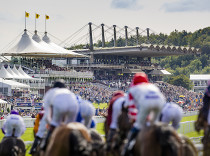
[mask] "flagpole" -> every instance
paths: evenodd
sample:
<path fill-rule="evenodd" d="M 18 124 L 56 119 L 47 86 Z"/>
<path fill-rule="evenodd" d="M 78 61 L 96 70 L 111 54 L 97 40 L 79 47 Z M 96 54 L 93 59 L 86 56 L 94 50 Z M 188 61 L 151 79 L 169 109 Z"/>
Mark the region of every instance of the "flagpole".
<path fill-rule="evenodd" d="M 36 12 L 35 14 L 35 31 L 36 29 Z"/>
<path fill-rule="evenodd" d="M 45 33 L 46 31 L 46 14 L 45 16 Z"/>
<path fill-rule="evenodd" d="M 26 10 L 25 12 L 25 30 L 26 28 Z"/>

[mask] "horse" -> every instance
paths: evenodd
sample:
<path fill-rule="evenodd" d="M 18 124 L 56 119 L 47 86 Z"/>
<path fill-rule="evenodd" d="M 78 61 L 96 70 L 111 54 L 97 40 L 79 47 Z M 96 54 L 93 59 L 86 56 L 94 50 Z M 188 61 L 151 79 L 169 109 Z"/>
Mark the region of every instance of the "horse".
<path fill-rule="evenodd" d="M 0 145 L 0 155 L 3 156 L 25 156 L 26 151 L 25 146 L 25 145 L 22 139 L 11 136 L 12 137 L 4 137 L 1 142 Z"/>
<path fill-rule="evenodd" d="M 145 126 L 136 137 L 136 141 L 132 151 L 132 155 L 135 156 L 143 155 L 152 156 L 157 155 L 171 156 L 175 155 L 176 156 L 195 156 L 197 155 L 197 151 L 194 145 L 189 138 L 186 137 L 182 135 L 178 135 L 174 129 L 166 124 L 162 123 L 154 123 L 154 122 L 151 117 L 150 127 L 145 124 Z M 129 119 L 127 113 L 127 109 L 123 108 L 121 114 L 118 119 L 118 122 L 119 132 L 117 133 L 118 137 L 113 137 L 114 146 L 115 148 L 117 144 L 118 145 L 118 149 L 113 150 L 111 154 L 117 156 L 122 151 L 125 139 L 132 125 L 132 124 Z"/>
<path fill-rule="evenodd" d="M 195 130 L 198 132 L 200 132 L 201 129 L 205 130 L 204 131 L 204 137 L 202 138 L 203 148 L 204 146 L 203 151 L 203 155 L 205 156 L 209 155 L 210 151 L 210 131 L 208 127 L 208 124 L 206 116 L 204 114 L 202 109 L 200 109 L 199 112 L 198 117 L 196 121 L 194 127 L 195 125 Z"/>
<path fill-rule="evenodd" d="M 113 137 L 112 139 L 111 148 L 109 151 L 106 151 L 106 155 L 120 156 L 120 154 L 122 150 L 124 143 L 125 140 L 127 136 L 127 134 L 131 128 L 132 126 L 132 121 L 131 123 L 128 117 L 128 108 L 125 108 L 123 105 L 121 111 L 121 112 L 119 116 L 118 117 L 118 129 L 115 131 L 117 131 Z M 107 116 L 104 116 L 105 120 L 104 125 L 105 138 L 107 139 L 108 133 L 110 128 L 109 127 L 107 123 Z"/>
<path fill-rule="evenodd" d="M 197 150 L 194 145 L 189 138 L 186 137 L 182 135 L 178 135 L 174 129 L 170 126 L 164 123 L 159 122 L 149 126 L 146 126 L 141 130 L 136 139 L 136 142 L 133 149 L 133 155 L 135 156 L 139 156 L 139 155 L 143 156 L 147 155 L 148 156 L 176 156 L 197 156 Z"/>
<path fill-rule="evenodd" d="M 99 156 L 97 155 L 103 156 L 103 142 L 104 142 L 100 135 L 95 131 L 94 130 L 88 131 L 88 130 L 83 124 L 74 122 L 66 125 L 62 125 L 56 128 L 53 132 L 48 144 L 45 154 L 44 152 L 44 156 L 61 156 L 59 155 L 66 156 L 70 156 L 68 155 L 77 156 Z"/>

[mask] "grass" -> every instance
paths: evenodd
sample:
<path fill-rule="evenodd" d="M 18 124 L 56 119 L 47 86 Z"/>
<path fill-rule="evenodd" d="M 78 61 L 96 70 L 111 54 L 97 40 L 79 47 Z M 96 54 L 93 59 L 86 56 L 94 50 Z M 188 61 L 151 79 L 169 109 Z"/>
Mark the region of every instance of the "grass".
<path fill-rule="evenodd" d="M 192 121 L 196 121 L 197 119 L 197 115 L 192 115 L 194 116 L 187 116 L 182 118 L 181 122 Z"/>
<path fill-rule="evenodd" d="M 99 103 L 93 103 L 94 107 L 96 108 L 100 107 L 98 108 L 101 109 L 105 108 L 105 110 L 108 106 L 108 104 L 107 103 L 103 103 L 97 104 Z"/>

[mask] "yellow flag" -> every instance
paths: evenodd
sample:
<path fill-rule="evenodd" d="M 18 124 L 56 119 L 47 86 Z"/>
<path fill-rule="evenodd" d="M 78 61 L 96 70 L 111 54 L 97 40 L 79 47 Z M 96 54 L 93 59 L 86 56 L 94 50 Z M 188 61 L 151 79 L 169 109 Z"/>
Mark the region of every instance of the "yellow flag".
<path fill-rule="evenodd" d="M 25 12 L 25 17 L 29 18 L 27 17 L 29 17 L 29 13 L 27 12 Z"/>
<path fill-rule="evenodd" d="M 45 15 L 47 20 L 49 19 L 49 16 L 47 15 Z"/>
<path fill-rule="evenodd" d="M 38 14 L 36 14 L 36 19 L 38 19 L 40 15 Z"/>

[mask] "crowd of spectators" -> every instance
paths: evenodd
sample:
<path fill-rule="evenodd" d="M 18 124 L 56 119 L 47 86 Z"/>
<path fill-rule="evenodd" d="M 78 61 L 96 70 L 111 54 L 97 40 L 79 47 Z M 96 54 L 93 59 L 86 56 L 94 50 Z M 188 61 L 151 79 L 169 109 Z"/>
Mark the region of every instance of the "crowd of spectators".
<path fill-rule="evenodd" d="M 113 93 L 113 91 L 118 90 L 122 90 L 126 92 L 128 91 L 129 86 L 131 82 L 131 77 L 126 77 L 122 75 L 115 75 L 117 76 L 107 77 L 103 81 L 103 79 L 91 82 L 70 82 L 67 86 L 71 91 L 77 95 L 81 96 L 82 98 L 98 104 L 98 108 L 96 110 L 96 114 L 94 115 L 102 115 L 106 113 L 107 108 L 103 108 L 99 107 L 101 102 L 102 103 L 108 103 Z M 193 111 L 198 110 L 201 106 L 202 105 L 203 93 L 196 93 L 188 90 L 180 86 L 175 86 L 161 81 L 154 82 L 154 84 L 158 86 L 166 98 L 167 101 L 171 101 L 175 102 L 181 106 L 184 110 L 185 111 Z M 11 97 L 4 97 L 3 100 L 5 100 L 9 103 L 14 107 L 15 107 L 15 103 L 20 102 L 37 102 L 37 103 L 42 101 L 42 99 L 38 97 L 17 97 L 13 96 Z M 37 112 L 35 111 L 26 111 L 20 110 L 22 116 L 35 116 Z M 1 113 L 2 111 L 5 117 L 8 113 L 5 109 L 1 108 Z"/>
<path fill-rule="evenodd" d="M 161 91 L 165 96 L 167 101 L 170 101 L 178 103 L 185 111 L 191 111 L 198 110 L 202 104 L 203 94 L 204 93 L 198 93 L 190 91 L 189 92 L 186 88 L 179 86 L 175 86 L 165 82 L 156 82 L 155 84 L 159 87 Z"/>
<path fill-rule="evenodd" d="M 81 96 L 82 98 L 90 101 L 94 103 L 108 103 L 112 94 L 112 91 L 109 90 L 102 86 L 97 83 L 85 82 L 71 82 L 68 86 L 71 91 L 77 95 Z"/>

